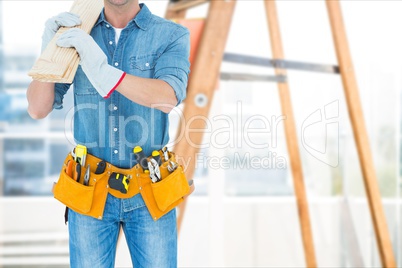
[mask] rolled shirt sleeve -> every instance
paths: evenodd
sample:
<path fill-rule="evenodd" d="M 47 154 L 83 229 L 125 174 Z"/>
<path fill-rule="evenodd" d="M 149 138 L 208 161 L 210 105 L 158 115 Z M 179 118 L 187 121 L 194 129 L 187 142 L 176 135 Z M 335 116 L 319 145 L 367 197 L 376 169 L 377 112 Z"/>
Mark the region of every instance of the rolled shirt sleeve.
<path fill-rule="evenodd" d="M 55 91 L 54 98 L 53 109 L 59 110 L 63 108 L 63 102 L 64 96 L 70 88 L 71 84 L 64 84 L 56 83 L 55 86 Z"/>
<path fill-rule="evenodd" d="M 155 66 L 155 78 L 167 82 L 174 90 L 177 100 L 177 106 L 186 98 L 186 93 L 188 77 L 190 70 L 189 56 L 190 50 L 190 42 L 189 31 L 185 28 L 179 25 L 172 37 L 172 40 L 165 50 L 159 58 Z"/>

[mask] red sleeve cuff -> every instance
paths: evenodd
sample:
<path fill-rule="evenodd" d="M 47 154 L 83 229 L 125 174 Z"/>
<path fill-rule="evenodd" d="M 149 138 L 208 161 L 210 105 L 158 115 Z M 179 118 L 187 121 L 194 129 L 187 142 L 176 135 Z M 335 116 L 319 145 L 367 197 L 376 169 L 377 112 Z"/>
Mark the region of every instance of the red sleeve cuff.
<path fill-rule="evenodd" d="M 126 71 L 125 73 L 124 71 L 122 75 L 116 84 L 104 98 L 105 99 L 109 98 L 112 93 L 113 93 L 123 80 L 126 75 Z"/>

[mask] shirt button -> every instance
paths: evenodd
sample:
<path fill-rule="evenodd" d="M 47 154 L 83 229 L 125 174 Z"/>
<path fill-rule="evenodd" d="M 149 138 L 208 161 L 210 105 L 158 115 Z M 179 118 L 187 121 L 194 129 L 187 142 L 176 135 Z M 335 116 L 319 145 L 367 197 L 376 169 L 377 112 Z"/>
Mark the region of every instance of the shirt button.
<path fill-rule="evenodd" d="M 116 110 L 119 108 L 116 106 L 114 106 L 113 109 Z"/>
<path fill-rule="evenodd" d="M 113 129 L 115 133 L 116 132 L 119 130 L 116 128 Z"/>
<path fill-rule="evenodd" d="M 147 63 L 145 65 L 146 67 L 150 67 L 148 66 L 151 64 Z"/>
<path fill-rule="evenodd" d="M 118 150 L 114 150 L 114 154 L 117 154 L 118 152 Z"/>
<path fill-rule="evenodd" d="M 112 45 L 114 43 L 111 41 L 109 41 L 109 45 Z"/>
<path fill-rule="evenodd" d="M 108 24 L 106 24 L 106 27 L 109 28 L 111 26 Z"/>
<path fill-rule="evenodd" d="M 120 64 L 117 62 L 116 61 L 114 65 L 117 66 Z"/>

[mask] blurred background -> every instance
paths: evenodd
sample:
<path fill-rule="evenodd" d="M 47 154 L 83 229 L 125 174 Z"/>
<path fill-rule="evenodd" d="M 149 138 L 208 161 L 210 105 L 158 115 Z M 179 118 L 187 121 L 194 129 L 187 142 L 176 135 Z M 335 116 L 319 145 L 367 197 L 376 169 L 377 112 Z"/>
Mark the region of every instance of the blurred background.
<path fill-rule="evenodd" d="M 211 132 L 205 136 L 205 145 L 198 154 L 195 178 L 196 191 L 189 199 L 179 240 L 179 267 L 305 267 L 304 256 L 281 116 L 277 85 L 273 83 L 221 81 L 216 91 L 210 116 Z M 51 189 L 53 182 L 57 181 L 62 162 L 73 146 L 70 125 L 72 102 L 72 89 L 66 97 L 63 110 L 54 112 L 44 120 L 34 121 L 27 114 L 26 89 L 30 81 L 27 73 L 39 55 L 44 22 L 50 17 L 70 9 L 72 1 L 11 1 L 0 1 L 0 267 L 68 267 L 68 232 L 63 220 L 64 207 L 52 197 Z M 300 148 L 310 208 L 317 259 L 319 267 L 380 267 L 380 262 L 352 132 L 349 120 L 340 77 L 336 75 L 289 70 L 288 76 L 299 137 Z M 401 175 L 401 145 L 402 37 L 400 33 L 402 1 L 341 1 L 342 8 L 376 169 L 389 229 L 398 266 L 402 268 Z M 337 64 L 325 3 L 321 1 L 277 1 L 278 12 L 286 59 L 314 63 Z M 250 1 L 238 1 L 226 51 L 270 58 L 271 51 L 262 0 Z M 274 74 L 273 69 L 223 63 L 221 71 L 260 74 Z M 115 267 L 130 267 L 131 263 L 125 241 L 120 239 Z M 168 1 L 145 0 L 152 13 L 163 17 Z M 174 141 L 181 106 L 171 113 L 171 136 Z M 206 16 L 207 5 L 190 10 L 187 17 L 202 18 Z M 244 134 L 247 127 L 268 130 Z M 253 159 L 263 161 L 263 165 L 252 166 Z"/>

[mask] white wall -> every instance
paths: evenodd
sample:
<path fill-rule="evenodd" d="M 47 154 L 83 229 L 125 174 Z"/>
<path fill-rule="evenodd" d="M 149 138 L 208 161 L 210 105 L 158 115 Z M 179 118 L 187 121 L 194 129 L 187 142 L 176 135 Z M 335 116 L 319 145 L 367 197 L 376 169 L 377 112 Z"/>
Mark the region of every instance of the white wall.
<path fill-rule="evenodd" d="M 223 198 L 224 210 L 223 218 L 225 227 L 223 231 L 224 244 L 221 267 L 304 267 L 304 258 L 295 201 L 292 197 L 266 198 Z M 11 246 L 18 256 L 0 256 L 0 266 L 5 263 L 26 264 L 68 264 L 67 229 L 63 221 L 64 207 L 52 198 L 1 198 L 0 203 L 0 215 L 1 219 L 0 242 L 10 242 L 13 236 L 15 245 Z M 347 200 L 349 208 L 352 212 L 354 236 L 346 239 L 350 231 L 344 229 L 344 198 L 313 198 L 311 202 L 312 221 L 317 258 L 319 267 L 357 267 L 350 255 L 345 259 L 343 254 L 349 255 L 359 253 L 365 266 L 372 267 L 379 264 L 372 252 L 375 248 L 366 200 L 360 198 Z M 211 258 L 209 250 L 220 238 L 210 237 L 209 215 L 210 199 L 203 197 L 194 197 L 189 200 L 182 230 L 179 240 L 179 267 L 217 267 L 210 264 L 217 261 Z M 116 267 L 131 267 L 131 261 L 123 236 L 120 240 L 117 254 Z M 384 202 L 386 212 L 393 212 L 395 204 L 391 199 Z M 5 246 L 0 244 L 0 252 L 10 251 L 10 246 Z M 61 256 L 49 258 L 57 247 Z M 39 254 L 32 256 L 26 253 L 33 249 Z M 53 235 L 53 246 L 45 243 Z M 357 248 L 347 248 L 352 242 L 357 244 Z M 21 243 L 20 236 L 25 236 L 27 243 Z M 38 241 L 29 245 L 28 241 Z"/>

